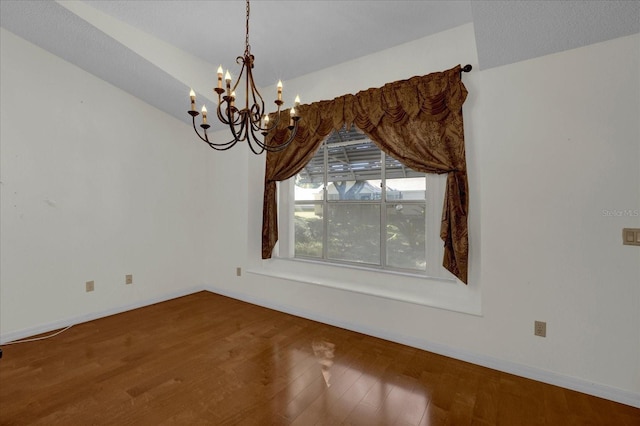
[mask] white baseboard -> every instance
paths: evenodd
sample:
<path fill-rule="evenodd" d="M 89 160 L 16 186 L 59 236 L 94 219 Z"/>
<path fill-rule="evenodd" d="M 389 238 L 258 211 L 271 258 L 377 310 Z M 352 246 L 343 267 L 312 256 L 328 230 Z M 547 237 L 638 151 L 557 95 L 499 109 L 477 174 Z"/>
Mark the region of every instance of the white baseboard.
<path fill-rule="evenodd" d="M 78 316 L 66 318 L 52 322 L 7 333 L 0 335 L 0 345 L 40 334 L 45 333 L 78 324 L 120 313 L 184 296 L 205 290 L 204 286 L 197 286 L 164 294 L 140 301 L 134 303 L 122 305 L 101 311 L 93 312 Z"/>
<path fill-rule="evenodd" d="M 372 336 L 402 344 L 503 372 L 580 392 L 635 407 L 640 408 L 640 393 L 633 392 L 600 384 L 538 368 L 467 351 L 440 344 L 374 329 L 362 324 L 349 323 L 330 318 L 316 312 L 307 311 L 294 306 L 286 305 L 240 293 L 217 288 L 213 286 L 205 286 L 205 290 L 279 311 Z"/>

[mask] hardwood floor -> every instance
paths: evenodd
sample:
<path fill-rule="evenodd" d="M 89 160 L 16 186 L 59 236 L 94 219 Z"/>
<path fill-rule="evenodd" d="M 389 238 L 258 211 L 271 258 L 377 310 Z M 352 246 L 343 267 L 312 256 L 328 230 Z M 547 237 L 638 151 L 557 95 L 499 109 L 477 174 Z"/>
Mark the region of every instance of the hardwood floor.
<path fill-rule="evenodd" d="M 0 424 L 83 425 L 205 425 L 450 425 L 640 425 L 639 409 L 492 370 L 368 336 L 277 312 L 207 292 L 203 292 L 79 325 L 49 340 L 4 346 L 0 367 Z"/>

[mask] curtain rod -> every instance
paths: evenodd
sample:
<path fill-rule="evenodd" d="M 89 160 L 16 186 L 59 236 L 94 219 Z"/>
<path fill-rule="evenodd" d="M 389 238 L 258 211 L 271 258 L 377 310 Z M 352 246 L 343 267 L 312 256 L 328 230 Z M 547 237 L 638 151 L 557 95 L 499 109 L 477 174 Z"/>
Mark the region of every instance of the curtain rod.
<path fill-rule="evenodd" d="M 462 70 L 460 71 L 467 73 L 471 71 L 472 69 L 472 65 L 468 64 L 466 65 L 460 69 Z"/>

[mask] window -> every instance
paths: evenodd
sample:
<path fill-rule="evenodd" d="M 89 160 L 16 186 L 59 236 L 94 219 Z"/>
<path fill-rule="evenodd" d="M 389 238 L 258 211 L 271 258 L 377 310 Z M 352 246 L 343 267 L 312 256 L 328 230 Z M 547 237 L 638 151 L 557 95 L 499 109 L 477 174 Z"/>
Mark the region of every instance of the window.
<path fill-rule="evenodd" d="M 440 266 L 443 252 L 439 236 L 441 211 L 446 177 L 414 171 L 383 152 L 369 139 L 355 128 L 334 132 L 323 144 L 313 158 L 300 173 L 281 186 L 281 219 L 285 222 L 281 228 L 280 256 L 290 257 L 442 277 L 447 277 L 446 271 Z"/>

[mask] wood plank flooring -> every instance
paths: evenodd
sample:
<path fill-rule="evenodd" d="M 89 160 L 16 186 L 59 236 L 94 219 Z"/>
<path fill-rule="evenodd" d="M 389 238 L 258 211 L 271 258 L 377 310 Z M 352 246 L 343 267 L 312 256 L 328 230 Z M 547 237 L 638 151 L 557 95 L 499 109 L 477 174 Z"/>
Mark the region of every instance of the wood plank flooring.
<path fill-rule="evenodd" d="M 0 362 L 0 425 L 342 425 L 593 425 L 640 426 L 639 409 L 526 379 L 271 310 L 206 292 L 199 293 L 79 325 L 53 338 L 36 342 L 3 346 L 4 355 Z"/>

